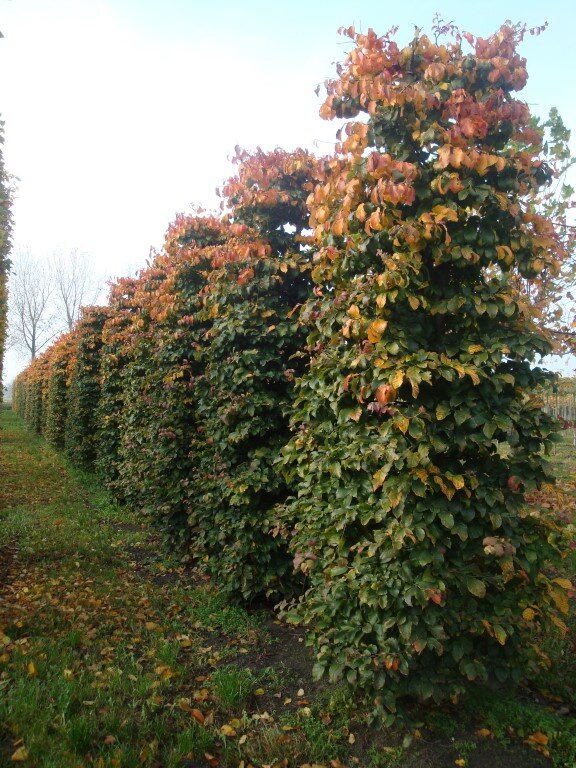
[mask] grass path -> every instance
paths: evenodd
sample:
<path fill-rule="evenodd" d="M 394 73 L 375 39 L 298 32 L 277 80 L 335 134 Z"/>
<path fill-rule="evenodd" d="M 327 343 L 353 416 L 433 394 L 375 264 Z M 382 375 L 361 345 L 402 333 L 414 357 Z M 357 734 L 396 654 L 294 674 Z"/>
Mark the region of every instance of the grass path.
<path fill-rule="evenodd" d="M 547 680 L 555 694 L 511 696 L 480 694 L 463 706 L 427 712 L 425 725 L 410 749 L 403 749 L 401 735 L 370 730 L 343 691 L 314 686 L 309 679 L 310 659 L 297 632 L 277 623 L 267 611 L 251 612 L 227 603 L 209 583 L 163 556 L 160 539 L 136 513 L 113 506 L 94 480 L 70 469 L 43 441 L 27 432 L 12 413 L 3 409 L 0 437 L 0 766 L 26 765 L 36 768 L 199 768 L 223 766 L 288 768 L 292 766 L 425 766 L 509 766 L 518 768 L 545 765 L 544 757 L 523 742 L 550 753 L 558 765 L 576 766 L 575 687 L 561 674 Z"/>

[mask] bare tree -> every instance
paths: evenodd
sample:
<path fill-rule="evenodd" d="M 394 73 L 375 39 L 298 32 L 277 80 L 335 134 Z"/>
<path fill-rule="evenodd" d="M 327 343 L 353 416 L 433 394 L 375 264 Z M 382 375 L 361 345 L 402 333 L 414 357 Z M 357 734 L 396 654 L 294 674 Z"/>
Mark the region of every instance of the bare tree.
<path fill-rule="evenodd" d="M 59 319 L 64 323 L 67 330 L 71 330 L 79 316 L 80 308 L 96 301 L 101 290 L 101 280 L 95 275 L 91 262 L 85 253 L 79 253 L 77 249 L 73 249 L 66 255 L 58 254 L 53 257 L 53 269 L 55 293 L 54 299 Z"/>
<path fill-rule="evenodd" d="M 9 285 L 9 345 L 28 354 L 32 360 L 56 335 L 56 317 L 52 301 L 55 283 L 51 271 L 33 257 L 29 251 L 21 251 L 14 256 Z"/>

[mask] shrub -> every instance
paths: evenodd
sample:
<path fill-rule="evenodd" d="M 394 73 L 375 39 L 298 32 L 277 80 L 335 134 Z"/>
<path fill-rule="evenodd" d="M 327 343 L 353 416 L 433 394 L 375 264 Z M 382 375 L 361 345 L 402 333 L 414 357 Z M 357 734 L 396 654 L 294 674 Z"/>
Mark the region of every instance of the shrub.
<path fill-rule="evenodd" d="M 198 397 L 199 432 L 193 453 L 198 497 L 189 519 L 195 531 L 191 549 L 200 556 L 208 556 L 208 568 L 228 593 L 250 599 L 263 594 L 283 595 L 291 589 L 291 561 L 277 521 L 276 505 L 285 501 L 289 489 L 276 467 L 279 451 L 289 437 L 289 419 L 293 398 L 293 380 L 303 364 L 295 357 L 303 345 L 304 334 L 295 321 L 293 308 L 307 297 L 310 290 L 308 257 L 299 247 L 307 219 L 305 200 L 316 170 L 317 160 L 305 151 L 263 153 L 260 149 L 254 153 L 237 153 L 238 174 L 222 188 L 233 218 L 225 254 L 214 256 L 208 282 L 204 291 L 204 317 L 210 324 L 203 339 L 205 365 Z"/>
<path fill-rule="evenodd" d="M 299 383 L 293 422 L 295 435 L 283 453 L 288 480 L 295 494 L 284 515 L 296 523 L 292 546 L 295 564 L 308 578 L 308 589 L 287 615 L 308 625 L 317 654 L 315 674 L 359 686 L 371 696 L 377 714 L 392 721 L 399 697 L 442 699 L 460 692 L 468 680 L 518 679 L 530 650 L 529 629 L 535 617 L 548 617 L 567 603 L 560 586 L 544 570 L 557 551 L 554 524 L 527 510 L 523 495 L 549 478 L 545 454 L 555 426 L 530 393 L 546 376 L 533 362 L 551 348 L 513 287 L 512 277 L 556 269 L 561 254 L 552 224 L 532 211 L 526 198 L 553 176 L 541 157 L 541 136 L 531 126 L 528 107 L 511 95 L 526 83 L 525 63 L 515 49 L 525 30 L 505 25 L 489 40 L 463 35 L 472 48 L 466 54 L 461 37 L 444 45 L 419 34 L 403 49 L 391 37 L 347 31 L 355 45 L 329 89 L 322 113 L 325 118 L 367 116 L 346 122 L 326 176 L 309 198 L 318 251 L 314 258 L 315 296 L 306 303 L 301 317 L 312 329 L 307 340 L 311 367 Z"/>
<path fill-rule="evenodd" d="M 74 346 L 74 357 L 72 361 L 70 383 L 68 392 L 65 431 L 65 449 L 72 462 L 81 467 L 92 467 L 96 453 L 96 413 L 100 392 L 100 351 L 102 344 L 102 329 L 107 316 L 107 308 L 97 307 L 85 307 L 75 329 L 77 340 Z"/>

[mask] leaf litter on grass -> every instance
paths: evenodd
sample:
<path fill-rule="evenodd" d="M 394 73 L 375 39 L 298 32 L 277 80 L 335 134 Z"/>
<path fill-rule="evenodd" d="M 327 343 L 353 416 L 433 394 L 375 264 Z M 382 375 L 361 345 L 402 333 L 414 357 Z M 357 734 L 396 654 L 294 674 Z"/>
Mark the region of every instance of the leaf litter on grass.
<path fill-rule="evenodd" d="M 486 739 L 482 717 L 490 718 L 492 704 L 483 702 L 476 710 L 474 723 L 460 722 L 457 736 L 425 728 L 409 749 L 402 748 L 402 734 L 370 730 L 345 691 L 311 683 L 312 659 L 300 631 L 282 624 L 265 611 L 254 614 L 227 602 L 202 575 L 163 556 L 160 536 L 133 511 L 115 508 L 92 480 L 69 470 L 39 439 L 24 432 L 11 414 L 1 439 L 10 444 L 1 461 L 12 482 L 3 489 L 3 509 L 0 513 L 0 546 L 6 554 L 0 572 L 0 765 L 24 764 L 41 768 L 100 768 L 222 766 L 327 766 L 446 766 L 465 759 L 468 766 L 495 764 L 495 753 L 512 766 L 536 765 L 518 745 L 553 754 L 560 737 L 547 732 L 560 720 L 547 720 L 546 728 L 532 727 L 543 720 L 519 712 L 514 735 L 506 734 L 517 750 L 509 754 L 502 746 L 503 736 Z M 463 718 L 457 708 L 443 718 Z M 466 758 L 458 752 L 467 744 Z"/>

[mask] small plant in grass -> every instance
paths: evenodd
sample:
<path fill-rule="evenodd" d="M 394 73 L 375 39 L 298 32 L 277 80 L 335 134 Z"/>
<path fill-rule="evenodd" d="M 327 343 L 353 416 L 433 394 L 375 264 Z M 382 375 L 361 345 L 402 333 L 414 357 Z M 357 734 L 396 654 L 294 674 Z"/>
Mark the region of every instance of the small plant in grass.
<path fill-rule="evenodd" d="M 517 681 L 539 654 L 530 637 L 534 622 L 563 626 L 569 583 L 548 569 L 558 555 L 562 534 L 551 517 L 528 509 L 524 494 L 551 478 L 547 456 L 556 428 L 532 394 L 547 376 L 534 362 L 552 348 L 516 286 L 516 276 L 532 279 L 557 270 L 565 254 L 552 222 L 533 211 L 532 198 L 555 177 L 545 155 L 541 133 L 533 127 L 527 105 L 512 96 L 526 82 L 525 60 L 516 52 L 526 28 L 507 24 L 487 40 L 436 26 L 433 40 L 419 31 L 404 48 L 392 36 L 345 31 L 355 45 L 328 88 L 322 116 L 348 118 L 324 179 L 309 197 L 317 247 L 312 275 L 316 287 L 301 316 L 309 328 L 310 369 L 300 380 L 292 419 L 295 435 L 283 453 L 295 497 L 284 513 L 294 532 L 291 543 L 295 567 L 305 574 L 308 586 L 302 599 L 286 609 L 288 617 L 308 625 L 317 656 L 314 675 L 355 685 L 370 698 L 376 717 L 392 723 L 402 702 L 411 698 L 440 701 L 463 692 L 470 681 Z"/>
<path fill-rule="evenodd" d="M 226 712 L 238 711 L 248 706 L 254 695 L 254 691 L 258 686 L 258 680 L 251 670 L 234 666 L 228 666 L 216 670 L 211 677 L 211 686 L 221 708 Z"/>

